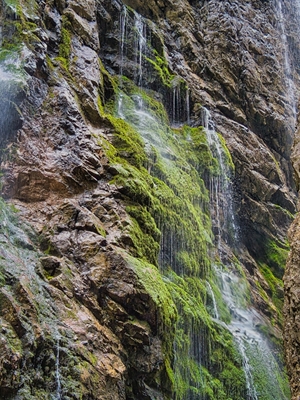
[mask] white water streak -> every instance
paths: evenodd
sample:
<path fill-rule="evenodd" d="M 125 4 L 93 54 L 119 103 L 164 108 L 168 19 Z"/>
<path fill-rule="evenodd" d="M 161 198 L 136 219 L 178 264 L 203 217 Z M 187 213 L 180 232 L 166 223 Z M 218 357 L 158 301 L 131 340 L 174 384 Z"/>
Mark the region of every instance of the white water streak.
<path fill-rule="evenodd" d="M 62 399 L 61 392 L 61 385 L 60 366 L 60 339 L 59 335 L 57 335 L 56 350 L 56 372 L 55 377 L 56 375 L 56 400 L 60 400 Z"/>
<path fill-rule="evenodd" d="M 120 75 L 122 80 L 124 61 L 124 52 L 126 35 L 127 17 L 127 10 L 126 6 L 124 6 L 120 14 L 120 22 L 119 20 L 120 26 L 120 34 L 121 38 L 120 45 L 120 55 L 121 59 L 120 66 Z"/>
<path fill-rule="evenodd" d="M 208 286 L 209 293 L 212 299 L 213 303 L 214 318 L 217 318 L 215 319 L 219 320 L 219 315 L 216 301 L 214 293 L 211 286 L 209 282 L 207 280 L 206 284 L 207 282 L 207 288 Z"/>
<path fill-rule="evenodd" d="M 136 62 L 138 66 L 137 77 L 137 85 L 141 87 L 142 86 L 143 70 L 142 64 L 143 60 L 143 56 L 145 52 L 146 48 L 147 41 L 146 36 L 146 26 L 141 15 L 135 12 L 134 13 L 134 17 L 135 39 L 135 47 L 134 52 L 136 56 Z"/>
<path fill-rule="evenodd" d="M 297 115 L 296 106 L 296 98 L 293 79 L 291 67 L 291 62 L 289 54 L 289 48 L 286 31 L 285 24 L 285 19 L 282 7 L 282 0 L 277 0 L 275 3 L 276 6 L 279 25 L 281 35 L 281 39 L 283 51 L 284 65 L 284 72 L 287 89 L 287 93 L 289 98 L 294 120 L 294 124 L 296 125 L 296 119 Z M 295 12 L 298 12 L 297 5 L 297 1 L 296 3 Z"/>

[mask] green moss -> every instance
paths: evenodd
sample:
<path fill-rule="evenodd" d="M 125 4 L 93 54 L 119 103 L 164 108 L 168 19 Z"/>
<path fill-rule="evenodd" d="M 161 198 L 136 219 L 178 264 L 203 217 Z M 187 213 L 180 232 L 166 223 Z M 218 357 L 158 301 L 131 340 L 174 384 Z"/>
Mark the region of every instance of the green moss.
<path fill-rule="evenodd" d="M 157 73 L 163 85 L 167 87 L 171 87 L 175 77 L 175 75 L 170 72 L 166 58 L 158 54 L 156 50 L 152 50 L 154 51 L 155 59 L 149 58 L 150 57 L 145 57 L 149 64 L 151 64 L 154 68 L 154 69 Z"/>
<path fill-rule="evenodd" d="M 275 316 L 277 313 L 277 317 L 280 324 L 282 323 L 282 313 L 284 296 L 283 288 L 283 284 L 282 280 L 278 278 L 273 274 L 271 269 L 265 264 L 259 264 L 259 268 L 267 283 L 269 288 L 268 295 L 260 288 L 260 293 L 265 300 L 269 303 L 271 299 L 276 309 L 275 311 L 272 304 L 272 312 Z"/>
<path fill-rule="evenodd" d="M 38 6 L 35 0 L 27 1 L 24 3 L 18 0 L 15 1 L 13 0 L 10 1 L 6 0 L 4 5 L 8 8 L 4 9 L 6 16 L 5 22 L 3 27 L 4 31 L 4 38 L 2 46 L 7 49 L 11 49 L 15 46 L 20 46 L 23 42 L 30 48 L 32 47 L 34 42 L 41 41 L 36 34 L 38 27 L 36 23 L 32 22 L 33 19 L 36 18 L 37 10 Z M 6 30 L 11 33 L 9 35 L 5 35 Z"/>
<path fill-rule="evenodd" d="M 134 129 L 125 121 L 112 115 L 108 114 L 107 117 L 108 120 L 111 124 L 114 129 L 115 135 L 113 140 L 113 144 L 117 150 L 120 157 L 123 157 L 129 161 L 133 166 L 141 167 L 144 162 L 145 164 L 146 156 L 144 150 L 144 144 L 140 137 Z"/>
<path fill-rule="evenodd" d="M 62 19 L 61 36 L 59 48 L 59 55 L 57 59 L 57 60 L 62 61 L 61 62 L 66 69 L 68 69 L 69 65 L 69 59 L 71 52 L 71 24 L 69 20 L 68 20 L 66 16 L 63 16 Z"/>
<path fill-rule="evenodd" d="M 242 368 L 242 360 L 237 350 L 232 336 L 226 328 L 213 322 L 206 308 L 206 285 L 198 278 L 180 277 L 170 270 L 168 274 L 164 276 L 164 280 L 179 311 L 178 321 L 176 326 L 174 347 L 176 351 L 176 357 L 174 365 L 174 391 L 176 399 L 199 397 L 207 395 L 212 399 L 242 399 L 245 393 L 245 377 Z"/>
<path fill-rule="evenodd" d="M 234 171 L 235 167 L 230 153 L 225 141 L 225 140 L 222 135 L 218 133 L 218 135 L 219 141 L 222 147 L 222 150 L 225 156 L 225 158 L 226 164 L 230 171 Z"/>
<path fill-rule="evenodd" d="M 290 398 L 290 391 L 287 378 L 283 372 L 279 370 L 278 364 L 274 358 L 262 359 L 258 349 L 257 344 L 251 344 L 245 342 L 247 354 L 252 366 L 252 373 L 255 386 L 260 399 L 264 400 L 283 399 L 285 400 Z M 276 385 L 273 384 L 276 382 Z"/>
<path fill-rule="evenodd" d="M 97 99 L 97 103 L 99 114 L 104 117 L 105 115 L 104 107 L 101 99 L 100 94 L 99 94 Z"/>
<path fill-rule="evenodd" d="M 166 395 L 177 400 L 188 398 L 199 398 L 231 400 L 239 400 L 246 396 L 246 383 L 241 359 L 232 336 L 227 329 L 213 320 L 207 309 L 209 298 L 206 279 L 209 279 L 215 295 L 221 320 L 229 324 L 231 318 L 229 310 L 224 304 L 215 274 L 211 271 L 210 251 L 212 244 L 209 195 L 206 185 L 209 179 L 222 175 L 221 166 L 208 146 L 206 134 L 202 127 L 194 128 L 184 126 L 177 129 L 170 128 L 166 111 L 160 102 L 153 98 L 154 93 L 142 91 L 126 78 L 117 77 L 122 80 L 122 91 L 116 89 L 114 103 L 111 96 L 109 103 L 98 105 L 109 124 L 114 136 L 110 143 L 100 136 L 95 139 L 104 147 L 109 160 L 112 177 L 111 183 L 117 186 L 132 222 L 124 228 L 124 234 L 130 236 L 131 244 L 125 248 L 132 254 L 130 261 L 146 290 L 156 301 L 162 323 L 158 325 L 162 335 L 165 360 L 161 372 L 161 377 L 172 394 Z M 243 270 L 237 260 L 234 268 L 237 280 L 232 286 L 239 307 L 247 307 L 250 301 L 250 287 L 243 284 L 245 278 Z M 219 137 L 223 152 L 223 161 L 230 174 L 234 167 L 223 138 Z M 176 306 L 177 312 L 170 311 L 167 305 L 168 301 L 172 303 L 172 311 Z M 126 121 L 115 116 L 116 110 Z M 139 113 L 141 103 L 144 114 Z M 162 301 L 162 297 L 170 300 Z"/>
<path fill-rule="evenodd" d="M 230 373 L 240 382 L 240 376 L 237 372 L 240 365 L 233 350 L 234 346 L 231 335 L 223 342 L 224 328 L 217 328 L 206 308 L 207 288 L 204 279 L 210 269 L 209 250 L 212 245 L 212 239 L 208 192 L 204 182 L 204 175 L 219 175 L 219 165 L 211 154 L 203 128 L 191 128 L 187 126 L 174 130 L 169 127 L 167 115 L 161 103 L 151 97 L 151 92 L 146 93 L 137 88 L 128 79 L 123 79 L 122 89 L 128 91 L 116 94 L 116 98 L 122 100 L 122 110 L 126 122 L 110 114 L 117 106 L 111 102 L 105 105 L 105 116 L 110 122 L 114 135 L 112 142 L 108 143 L 100 136 L 96 140 L 104 145 L 114 175 L 111 182 L 117 186 L 127 206 L 127 211 L 131 218 L 131 224 L 126 227 L 124 233 L 128 232 L 132 243 L 130 251 L 134 257 L 131 261 L 146 289 L 153 297 L 160 296 L 167 291 L 169 300 L 162 305 L 158 300 L 161 315 L 165 322 L 164 341 L 165 362 L 162 374 L 168 381 L 178 400 L 190 395 L 203 395 L 210 392 L 214 399 L 221 398 L 227 399 Z M 205 381 L 203 377 L 203 365 L 209 365 L 208 357 L 212 349 L 212 342 L 222 352 L 225 364 L 214 366 L 214 370 L 207 372 L 214 384 Z M 173 314 L 166 308 L 168 302 L 175 303 L 178 313 L 175 332 L 169 322 L 177 318 L 163 316 Z M 136 108 L 137 99 L 142 102 L 149 115 L 148 119 L 141 121 Z M 196 348 L 200 339 L 208 354 L 198 354 Z M 159 259 L 161 272 L 155 267 Z M 174 345 L 176 349 L 176 361 L 173 353 Z M 170 332 L 166 333 L 168 324 Z M 242 393 L 239 387 L 236 392 Z M 224 319 L 229 319 L 228 313 Z M 228 362 L 228 368 L 224 365 Z"/>
<path fill-rule="evenodd" d="M 228 325 L 231 321 L 231 317 L 230 312 L 224 301 L 223 297 L 218 285 L 216 283 L 218 278 L 214 277 L 209 280 L 215 298 L 217 309 L 219 315 L 219 319 Z M 211 315 L 215 317 L 214 313 L 213 304 L 212 305 L 213 301 L 210 297 L 211 296 L 209 292 L 208 291 L 207 295 L 209 301 L 210 302 L 206 301 L 206 307 L 210 313 Z"/>
<path fill-rule="evenodd" d="M 289 248 L 288 244 L 278 243 L 274 241 L 271 240 L 267 243 L 266 248 L 266 263 L 272 270 L 273 275 L 278 279 L 282 279 L 283 275 L 289 250 Z"/>
<path fill-rule="evenodd" d="M 172 327 L 177 318 L 177 312 L 176 308 L 169 291 L 163 280 L 163 279 L 158 269 L 153 265 L 144 261 L 138 260 L 138 259 L 125 254 L 125 257 L 128 263 L 134 270 L 137 274 L 147 293 L 149 293 L 151 297 L 157 306 L 159 314 L 159 318 L 163 323 L 167 327 Z"/>

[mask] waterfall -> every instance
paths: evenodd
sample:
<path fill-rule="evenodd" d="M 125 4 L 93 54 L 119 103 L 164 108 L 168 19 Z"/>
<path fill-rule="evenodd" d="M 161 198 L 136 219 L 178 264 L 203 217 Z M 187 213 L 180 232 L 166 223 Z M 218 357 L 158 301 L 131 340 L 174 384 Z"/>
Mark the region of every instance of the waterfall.
<path fill-rule="evenodd" d="M 285 24 L 285 19 L 283 11 L 283 7 L 282 0 L 276 0 L 275 5 L 277 13 L 278 18 L 279 28 L 281 36 L 281 41 L 283 45 L 283 58 L 284 64 L 283 66 L 287 93 L 290 103 L 292 110 L 292 115 L 294 123 L 293 130 L 294 131 L 296 125 L 297 111 L 296 102 L 296 98 L 293 79 L 291 67 L 291 61 L 289 53 L 289 48 Z M 299 11 L 298 7 L 298 3 L 296 0 L 295 9 L 296 14 Z"/>
<path fill-rule="evenodd" d="M 120 14 L 119 20 L 120 30 L 120 59 L 119 74 L 122 80 L 124 63 L 125 41 L 126 37 L 127 19 L 127 10 L 126 6 L 123 6 L 121 11 Z M 120 83 L 122 86 L 122 81 Z"/>
<path fill-rule="evenodd" d="M 223 298 L 229 309 L 232 319 L 230 323 L 226 325 L 229 330 L 233 335 L 237 344 L 238 348 L 243 360 L 243 369 L 245 374 L 247 389 L 247 399 L 252 400 L 258 400 L 253 378 L 251 365 L 247 354 L 245 342 L 249 340 L 250 341 L 256 342 L 261 339 L 255 329 L 253 321 L 255 315 L 254 311 L 245 309 L 246 304 L 244 299 L 247 295 L 248 290 L 244 282 L 231 272 L 224 272 L 215 266 L 215 271 L 220 281 L 221 291 Z"/>
<path fill-rule="evenodd" d="M 225 152 L 219 136 L 215 129 L 215 125 L 212 118 L 211 114 L 208 109 L 202 106 L 201 113 L 201 124 L 204 128 L 207 138 L 207 142 L 211 152 L 212 157 L 218 162 L 217 169 L 209 178 L 209 187 L 212 219 L 215 227 L 216 242 L 219 255 L 221 254 L 221 243 L 223 239 L 226 242 L 230 241 L 233 244 L 237 242 L 238 236 L 238 231 L 234 213 L 231 189 L 231 174 L 232 174 L 229 163 L 232 161 L 227 158 L 229 157 Z"/>
<path fill-rule="evenodd" d="M 190 117 L 191 113 L 190 108 L 190 92 L 188 87 L 186 90 L 186 111 L 187 117 L 186 121 L 187 125 L 190 125 Z"/>
<path fill-rule="evenodd" d="M 264 336 L 256 327 L 265 325 L 265 320 L 250 306 L 250 294 L 249 285 L 240 265 L 240 271 L 236 266 L 232 265 L 227 261 L 223 261 L 222 252 L 222 241 L 227 241 L 226 232 L 231 228 L 234 232 L 232 246 L 239 247 L 236 222 L 234 217 L 232 195 L 230 188 L 230 171 L 224 150 L 210 113 L 207 109 L 202 107 L 202 124 L 205 130 L 207 140 L 212 156 L 217 160 L 219 167 L 218 175 L 210 177 L 210 193 L 212 218 L 217 230 L 217 246 L 222 266 L 214 266 L 213 270 L 224 302 L 229 310 L 231 319 L 225 326 L 233 335 L 237 348 L 243 360 L 243 370 L 245 375 L 247 392 L 246 400 L 259 400 L 259 394 L 256 386 L 259 378 L 257 371 L 263 370 L 265 375 L 265 385 L 270 385 L 274 391 L 268 398 L 281 400 L 286 398 L 280 388 L 277 378 L 280 374 L 278 364 Z M 215 317 L 218 321 L 219 317 L 212 288 L 207 285 L 213 301 Z M 223 327 L 224 321 L 219 320 Z"/>
<path fill-rule="evenodd" d="M 237 342 L 240 353 L 242 355 L 243 361 L 243 367 L 245 374 L 246 379 L 247 395 L 247 400 L 259 400 L 257 394 L 256 390 L 254 386 L 253 378 L 250 364 L 249 359 L 246 353 L 246 347 L 242 339 L 238 338 L 236 338 L 236 342 Z"/>
<path fill-rule="evenodd" d="M 283 400 L 287 398 L 280 388 L 277 380 L 280 375 L 280 368 L 276 360 L 268 342 L 263 333 L 259 331 L 257 327 L 264 326 L 264 321 L 257 311 L 247 305 L 247 297 L 249 297 L 249 291 L 248 284 L 243 276 L 239 276 L 233 271 L 229 270 L 225 271 L 214 265 L 214 268 L 219 284 L 223 298 L 231 314 L 231 321 L 226 326 L 233 336 L 243 360 L 243 369 L 245 374 L 247 389 L 247 400 L 259 400 L 261 394 L 257 390 L 255 382 L 260 379 L 260 374 L 264 374 L 264 385 L 268 388 L 265 395 L 269 395 L 265 398 Z"/>
<path fill-rule="evenodd" d="M 181 126 L 183 123 L 190 124 L 190 93 L 189 89 L 184 81 L 180 77 L 175 77 L 172 82 L 172 91 L 171 106 L 172 104 L 170 115 L 171 113 L 171 125 L 175 127 Z"/>
<path fill-rule="evenodd" d="M 124 96 L 122 92 L 123 86 L 123 75 L 125 60 L 127 56 L 127 52 L 132 52 L 132 60 L 135 66 L 133 79 L 137 86 L 141 87 L 143 82 L 143 58 L 147 50 L 146 25 L 141 15 L 133 11 L 133 23 L 126 6 L 123 7 L 120 13 L 119 22 L 120 36 L 119 53 L 120 60 L 119 71 L 120 79 L 119 86 L 121 90 L 118 95 L 117 104 L 117 114 L 120 118 L 125 119 L 124 110 Z"/>
<path fill-rule="evenodd" d="M 134 12 L 134 18 L 135 40 L 135 47 L 134 51 L 136 59 L 137 69 L 136 77 L 135 80 L 138 86 L 141 87 L 142 85 L 143 70 L 142 66 L 143 56 L 145 52 L 146 48 L 146 26 L 140 14 Z"/>
<path fill-rule="evenodd" d="M 224 200 L 224 196 L 226 189 L 226 180 L 227 172 L 224 165 L 223 154 L 218 136 L 215 130 L 215 126 L 210 113 L 205 107 L 202 107 L 201 112 L 201 124 L 204 128 L 206 133 L 208 144 L 213 157 L 216 158 L 219 164 L 220 171 L 217 176 L 211 177 L 209 183 L 210 198 L 211 202 L 212 217 L 216 226 L 217 247 L 220 254 L 221 246 L 221 241 L 223 226 L 222 228 L 221 211 L 227 209 L 219 203 Z"/>
<path fill-rule="evenodd" d="M 139 13 L 124 6 L 120 12 L 119 21 L 119 61 L 120 89 L 122 90 L 124 85 L 123 81 L 124 67 L 126 63 L 128 67 L 126 71 L 134 83 L 140 88 L 147 86 L 146 66 L 153 65 L 165 75 L 165 66 L 161 67 L 158 54 L 156 50 L 152 48 L 151 41 L 151 35 L 147 33 L 147 20 L 142 17 Z M 171 125 L 178 127 L 185 123 L 190 124 L 190 92 L 184 80 L 180 76 L 175 76 L 168 72 L 167 74 L 170 81 L 169 95 L 167 101 L 170 115 Z M 119 113 L 120 119 L 124 117 L 119 107 Z M 119 105 L 122 104 L 122 97 L 119 101 Z M 162 95 L 165 97 L 165 93 Z"/>
<path fill-rule="evenodd" d="M 216 301 L 215 296 L 210 283 L 208 281 L 206 282 L 208 289 L 209 293 L 211 297 L 213 303 L 214 319 L 215 317 L 218 321 L 219 319 L 219 315 Z"/>
<path fill-rule="evenodd" d="M 143 58 L 147 52 L 146 24 L 142 16 L 133 10 L 133 16 L 132 18 L 126 6 L 123 6 L 119 18 L 119 32 L 120 37 L 119 52 L 120 61 L 119 70 L 120 79 L 122 80 L 124 70 L 125 58 L 129 56 L 130 61 L 134 63 L 134 74 L 133 79 L 136 84 L 141 87 L 143 79 Z M 122 87 L 122 81 L 121 83 L 121 89 Z"/>
<path fill-rule="evenodd" d="M 265 338 L 257 329 L 257 325 L 263 325 L 264 321 L 249 305 L 249 290 L 246 279 L 241 271 L 237 272 L 237 267 L 228 263 L 224 265 L 223 255 L 228 244 L 238 246 L 238 229 L 235 219 L 231 188 L 232 162 L 223 138 L 218 134 L 211 114 L 208 109 L 202 106 L 201 117 L 201 127 L 196 128 L 199 136 L 204 137 L 200 147 L 206 151 L 205 155 L 211 163 L 206 184 L 194 166 L 200 160 L 192 157 L 194 164 L 187 165 L 184 158 L 185 151 L 188 155 L 191 149 L 175 147 L 180 143 L 180 134 L 186 133 L 184 145 L 193 147 L 192 136 L 193 128 L 189 127 L 185 132 L 182 120 L 190 121 L 190 93 L 183 80 L 178 77 L 174 78 L 169 93 L 169 112 L 171 123 L 175 129 L 171 129 L 163 113 L 161 104 L 156 104 L 155 96 L 149 98 L 147 91 L 142 90 L 141 85 L 146 85 L 145 74 L 143 67 L 143 53 L 147 51 L 147 42 L 145 22 L 137 13 L 132 12 L 132 17 L 125 18 L 125 11 L 120 23 L 121 59 L 126 52 L 125 45 L 130 40 L 134 39 L 132 43 L 131 60 L 135 67 L 135 73 L 131 74 L 137 86 L 132 85 L 127 92 L 125 84 L 117 99 L 117 116 L 125 121 L 139 133 L 144 142 L 148 159 L 145 166 L 150 175 L 155 178 L 154 188 L 158 188 L 158 196 L 164 199 L 163 190 L 169 195 L 166 204 L 159 205 L 174 210 L 170 219 L 164 220 L 159 207 L 155 210 L 154 220 L 161 233 L 158 266 L 165 282 L 172 293 L 179 314 L 173 346 L 175 378 L 179 381 L 174 400 L 208 400 L 207 391 L 216 368 L 227 368 L 223 365 L 211 366 L 212 340 L 211 330 L 224 332 L 231 344 L 235 358 L 232 363 L 242 376 L 243 390 L 247 400 L 258 400 L 260 395 L 257 386 L 258 377 L 256 371 L 261 364 L 266 372 L 266 383 L 272 383 L 275 389 L 268 388 L 271 394 L 267 399 L 281 400 L 286 399 L 278 387 L 275 376 L 279 369 Z M 189 242 L 190 238 L 184 233 L 189 229 L 201 236 L 205 230 L 202 222 L 209 217 L 209 209 L 216 240 L 215 247 L 220 265 L 211 271 L 209 263 L 205 265 L 211 244 L 210 230 L 205 244 Z M 183 220 L 178 218 L 182 208 L 182 199 L 186 200 L 183 193 L 192 188 L 198 188 L 184 205 Z M 201 195 L 209 188 L 210 200 L 206 194 L 205 215 L 201 207 Z M 196 186 L 195 181 L 196 173 L 204 186 Z M 262 359 L 265 354 L 275 374 Z M 208 312 L 207 298 L 211 299 L 210 316 Z M 229 314 L 225 324 L 223 317 L 224 309 Z M 222 353 L 220 334 L 217 350 Z M 186 386 L 183 390 L 179 382 L 184 381 Z M 194 173 L 189 176 L 186 171 Z M 197 258 L 192 260 L 195 253 Z"/>

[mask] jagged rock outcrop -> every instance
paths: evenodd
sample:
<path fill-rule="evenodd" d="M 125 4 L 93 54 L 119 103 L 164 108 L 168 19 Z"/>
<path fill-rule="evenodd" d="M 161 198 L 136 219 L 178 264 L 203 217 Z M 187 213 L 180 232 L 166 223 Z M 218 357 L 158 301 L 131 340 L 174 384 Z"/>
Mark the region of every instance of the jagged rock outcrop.
<path fill-rule="evenodd" d="M 282 17 L 294 19 L 291 2 L 285 2 L 281 11 L 277 2 L 252 1 L 242 4 L 237 1 L 147 1 L 126 0 L 126 4 L 147 19 L 145 24 L 152 50 L 140 61 L 132 46 L 134 34 L 130 31 L 122 49 L 121 14 L 124 6 L 121 1 L 85 0 L 80 2 L 55 0 L 39 3 L 39 7 L 14 14 L 6 1 L 0 8 L 12 24 L 3 28 L 3 37 L 9 41 L 16 34 L 25 45 L 19 54 L 26 75 L 9 95 L 21 114 L 10 103 L 4 102 L 9 119 L 0 118 L 1 146 L 7 148 L 2 157 L 2 195 L 20 210 L 20 215 L 35 231 L 27 236 L 16 228 L 9 212 L 1 224 L 1 257 L 22 266 L 26 257 L 32 258 L 31 283 L 27 282 L 22 269 L 9 271 L 10 262 L 3 266 L 0 316 L 2 322 L 0 398 L 48 399 L 51 392 L 64 399 L 162 399 L 172 397 L 172 350 L 177 314 L 174 302 L 156 267 L 160 233 L 150 212 L 152 198 L 144 190 L 159 184 L 129 173 L 122 164 L 112 165 L 112 155 L 129 160 L 134 167 L 144 164 L 141 141 L 134 136 L 133 144 L 121 138 L 120 128 L 104 108 L 113 102 L 120 73 L 135 82 L 140 78 L 148 91 L 152 90 L 168 111 L 170 120 L 177 123 L 189 121 L 192 126 L 203 125 L 203 106 L 210 110 L 216 129 L 225 139 L 235 165 L 234 204 L 240 227 L 237 254 L 250 282 L 252 302 L 260 313 L 276 322 L 271 334 L 280 336 L 280 319 L 273 304 L 274 298 L 282 302 L 282 289 L 277 280 L 269 281 L 261 266 L 268 265 L 276 278 L 282 278 L 284 257 L 287 251 L 286 232 L 295 211 L 295 196 L 290 159 L 297 93 L 292 84 L 298 81 L 298 71 L 289 66 L 288 56 L 296 60 L 299 53 L 294 24 L 284 28 Z M 141 250 L 141 230 L 133 237 L 136 221 L 147 237 L 146 247 Z M 234 257 L 233 250 L 223 243 L 221 252 L 224 259 Z M 130 210 L 131 205 L 147 207 L 148 214 Z M 129 184 L 116 180 L 122 168 Z M 170 160 L 180 157 L 164 149 Z M 37 285 L 43 301 L 32 292 Z M 173 237 L 167 230 L 163 233 L 171 241 Z M 212 364 L 219 368 L 219 360 L 211 360 Z M 198 262 L 205 269 L 205 261 Z"/>

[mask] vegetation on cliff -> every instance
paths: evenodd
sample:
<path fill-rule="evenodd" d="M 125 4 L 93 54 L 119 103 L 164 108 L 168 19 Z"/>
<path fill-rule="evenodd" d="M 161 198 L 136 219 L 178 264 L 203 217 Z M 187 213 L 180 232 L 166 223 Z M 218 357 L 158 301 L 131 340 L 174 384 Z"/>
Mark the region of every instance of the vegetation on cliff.
<path fill-rule="evenodd" d="M 107 9 L 119 12 L 112 18 L 92 1 L 80 5 L 70 2 L 66 11 L 62 2 L 56 2 L 45 9 L 45 22 L 49 36 L 47 58 L 40 47 L 45 31 L 37 27 L 34 15 L 38 10 L 33 1 L 20 10 L 20 4 L 6 1 L 6 7 L 17 16 L 5 34 L 0 54 L 6 69 L 23 75 L 31 85 L 22 112 L 23 125 L 17 144 L 18 151 L 5 159 L 4 193 L 22 206 L 21 211 L 37 229 L 40 239 L 28 229 L 25 235 L 14 226 L 19 224 L 1 201 L 4 218 L 1 222 L 2 250 L 0 283 L 2 298 L 1 317 L 5 326 L 3 350 L 5 357 L 0 389 L 10 397 L 43 398 L 56 391 L 57 398 L 141 399 L 146 398 L 168 399 L 239 400 L 248 396 L 255 398 L 257 389 L 264 400 L 289 398 L 285 377 L 274 357 L 275 377 L 270 375 L 259 353 L 258 342 L 245 347 L 232 333 L 231 326 L 235 311 L 224 299 L 222 279 L 232 280 L 231 292 L 243 310 L 250 308 L 252 303 L 259 304 L 272 323 L 259 326 L 264 338 L 272 337 L 281 321 L 282 291 L 281 281 L 287 248 L 281 241 L 269 240 L 267 228 L 261 236 L 264 252 L 257 265 L 241 245 L 233 244 L 235 232 L 231 224 L 224 241 L 220 231 L 228 228 L 221 205 L 226 207 L 226 193 L 214 188 L 229 182 L 236 163 L 242 176 L 238 153 L 233 160 L 222 135 L 215 133 L 222 156 L 222 161 L 213 153 L 201 116 L 202 104 L 195 102 L 198 88 L 193 88 L 193 127 L 189 123 L 190 101 L 187 81 L 176 73 L 162 35 L 152 24 L 141 25 L 141 17 L 132 9 L 108 2 Z M 133 26 L 120 38 L 113 30 L 122 10 L 130 16 L 126 23 Z M 98 45 L 104 39 L 95 28 L 111 30 L 107 35 L 109 50 Z M 13 53 L 24 60 L 15 71 L 10 58 Z M 144 41 L 143 31 L 152 29 L 151 39 Z M 276 164 L 273 181 L 278 184 L 280 172 Z M 7 245 L 13 256 L 17 268 L 11 266 Z M 21 43 L 27 43 L 29 54 L 22 53 Z M 273 344 L 275 352 L 281 349 L 276 336 Z M 143 79 L 148 89 L 135 85 Z M 247 375 L 250 361 L 255 371 Z M 243 254 L 246 268 L 237 258 Z M 17 367 L 13 372 L 12 364 L 17 356 Z M 32 281 L 24 279 L 29 270 Z M 143 77 L 142 70 L 146 65 L 148 73 Z M 227 204 L 229 212 L 233 211 L 229 199 Z M 275 378 L 275 389 L 270 382 Z M 13 310 L 11 319 L 7 310 Z M 41 52 L 44 58 L 35 56 Z"/>

